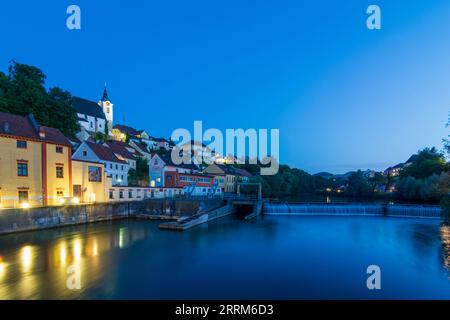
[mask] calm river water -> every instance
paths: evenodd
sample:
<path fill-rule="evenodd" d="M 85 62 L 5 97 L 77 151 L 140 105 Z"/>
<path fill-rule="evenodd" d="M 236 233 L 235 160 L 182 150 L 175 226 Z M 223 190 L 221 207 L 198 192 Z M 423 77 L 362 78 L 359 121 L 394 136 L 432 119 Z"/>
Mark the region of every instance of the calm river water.
<path fill-rule="evenodd" d="M 239 299 L 322 299 L 337 298 L 450 299 L 450 228 L 442 225 L 439 221 L 377 217 L 275 217 L 263 216 L 258 221 L 248 222 L 229 217 L 183 232 L 158 230 L 158 221 L 120 221 L 26 233 L 0 236 L 0 298 L 7 299 Z M 381 290 L 368 290 L 366 286 L 367 267 L 374 264 L 381 267 Z M 80 284 L 80 289 L 68 289 L 67 277 Z M 77 276 L 67 273 L 74 271 Z"/>

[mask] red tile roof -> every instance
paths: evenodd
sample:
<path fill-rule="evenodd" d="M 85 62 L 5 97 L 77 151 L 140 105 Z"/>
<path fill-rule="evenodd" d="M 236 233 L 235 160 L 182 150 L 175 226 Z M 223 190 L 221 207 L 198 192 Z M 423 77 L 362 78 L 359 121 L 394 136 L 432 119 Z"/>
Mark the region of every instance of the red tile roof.
<path fill-rule="evenodd" d="M 123 142 L 113 141 L 107 141 L 106 143 L 109 148 L 116 154 L 119 154 L 121 157 L 132 160 L 136 160 L 136 156 L 127 149 L 128 148 L 133 148 L 127 144 Z"/>
<path fill-rule="evenodd" d="M 104 161 L 114 162 L 127 164 L 127 162 L 118 158 L 117 157 L 114 153 L 112 149 L 110 148 L 93 142 L 85 141 L 85 142 L 97 156 L 100 159 Z"/>
<path fill-rule="evenodd" d="M 35 121 L 32 115 L 26 116 L 22 116 L 8 113 L 0 112 L 0 134 L 4 136 L 18 137 L 35 140 L 57 144 L 71 146 L 70 142 L 58 129 L 44 126 L 39 126 Z M 39 135 L 39 129 L 43 130 L 45 134 L 45 138 L 41 138 Z"/>
<path fill-rule="evenodd" d="M 70 141 L 66 138 L 62 132 L 55 128 L 47 127 L 40 127 L 44 130 L 45 134 L 45 139 L 42 140 L 53 142 L 51 143 L 54 143 L 64 145 L 71 145 Z"/>

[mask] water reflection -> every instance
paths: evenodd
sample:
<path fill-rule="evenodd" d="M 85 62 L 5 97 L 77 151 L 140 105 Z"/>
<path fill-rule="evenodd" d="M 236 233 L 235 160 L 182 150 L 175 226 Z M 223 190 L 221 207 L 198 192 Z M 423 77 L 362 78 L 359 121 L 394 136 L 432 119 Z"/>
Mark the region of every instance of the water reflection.
<path fill-rule="evenodd" d="M 157 222 L 143 221 L 122 221 L 4 236 L 0 237 L 0 299 L 75 299 L 79 298 L 146 299 L 205 299 L 233 299 L 365 298 L 372 299 L 373 293 L 365 290 L 367 264 L 378 263 L 386 270 L 383 280 L 387 289 L 380 293 L 380 298 L 449 298 L 450 282 L 446 271 L 450 269 L 450 225 L 440 225 L 438 221 L 387 218 L 271 217 L 267 216 L 249 223 L 229 217 L 181 233 L 160 231 Z M 330 264 L 339 276 L 330 281 Z"/>
<path fill-rule="evenodd" d="M 14 299 L 77 298 L 86 290 L 93 286 L 95 287 L 102 276 L 102 271 L 111 266 L 110 256 L 103 254 L 109 251 L 122 249 L 146 237 L 151 230 L 137 228 L 133 233 L 131 238 L 128 228 L 119 228 L 113 225 L 103 226 L 104 229 L 99 232 L 98 227 L 88 229 L 84 232 L 70 233 L 64 237 L 55 236 L 59 232 L 47 231 L 51 235 L 44 239 L 34 240 L 33 245 L 26 244 L 21 246 L 11 245 L 21 241 L 11 241 L 10 246 L 4 244 L 13 237 L 25 240 L 21 243 L 29 243 L 37 236 L 31 233 L 27 234 L 3 236 L 0 240 L 0 299 Z M 78 276 L 81 281 L 80 290 L 71 290 L 70 285 Z"/>
<path fill-rule="evenodd" d="M 449 271 L 449 279 L 450 277 L 450 225 L 446 224 L 441 225 L 440 233 L 442 245 L 442 254 L 443 264 L 445 268 Z"/>

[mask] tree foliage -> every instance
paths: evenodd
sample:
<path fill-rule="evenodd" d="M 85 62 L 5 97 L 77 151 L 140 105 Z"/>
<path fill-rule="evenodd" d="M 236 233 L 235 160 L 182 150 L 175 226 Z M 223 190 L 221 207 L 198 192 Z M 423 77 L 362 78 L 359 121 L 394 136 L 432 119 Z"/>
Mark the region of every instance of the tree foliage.
<path fill-rule="evenodd" d="M 129 185 L 134 186 L 148 186 L 149 184 L 149 167 L 146 159 L 142 158 L 137 158 L 136 163 L 136 169 L 130 169 L 128 173 L 128 181 Z"/>
<path fill-rule="evenodd" d="M 434 147 L 430 148 L 426 148 L 422 150 L 417 153 L 415 158 L 412 163 L 408 164 L 405 168 L 402 169 L 400 176 L 402 178 L 408 177 L 410 176 L 417 179 L 424 179 L 434 174 L 439 175 L 443 172 L 448 170 L 448 166 L 446 162 L 444 154 L 440 152 Z"/>
<path fill-rule="evenodd" d="M 373 188 L 361 170 L 358 170 L 358 171 L 349 176 L 346 192 L 346 195 L 353 197 L 371 197 L 373 194 Z"/>
<path fill-rule="evenodd" d="M 73 137 L 79 130 L 76 112 L 72 106 L 72 97 L 70 93 L 57 87 L 53 87 L 47 90 L 45 86 L 46 75 L 39 68 L 15 62 L 12 62 L 9 67 L 7 76 L 0 71 L 0 111 L 21 115 L 33 114 L 40 125 L 52 127 L 60 129 L 66 136 Z"/>

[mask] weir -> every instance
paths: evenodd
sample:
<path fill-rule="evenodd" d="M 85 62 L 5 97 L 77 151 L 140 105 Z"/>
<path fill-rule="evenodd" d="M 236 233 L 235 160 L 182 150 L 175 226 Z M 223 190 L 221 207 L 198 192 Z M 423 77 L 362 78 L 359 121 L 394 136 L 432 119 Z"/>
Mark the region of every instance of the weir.
<path fill-rule="evenodd" d="M 264 204 L 264 214 L 269 215 L 285 215 L 308 216 L 318 216 L 322 215 L 329 216 L 381 216 L 404 217 L 432 218 L 439 219 L 443 217 L 442 209 L 438 206 L 410 205 L 403 205 L 393 204 L 393 205 L 364 203 L 360 204 L 318 204 L 272 203 Z"/>

